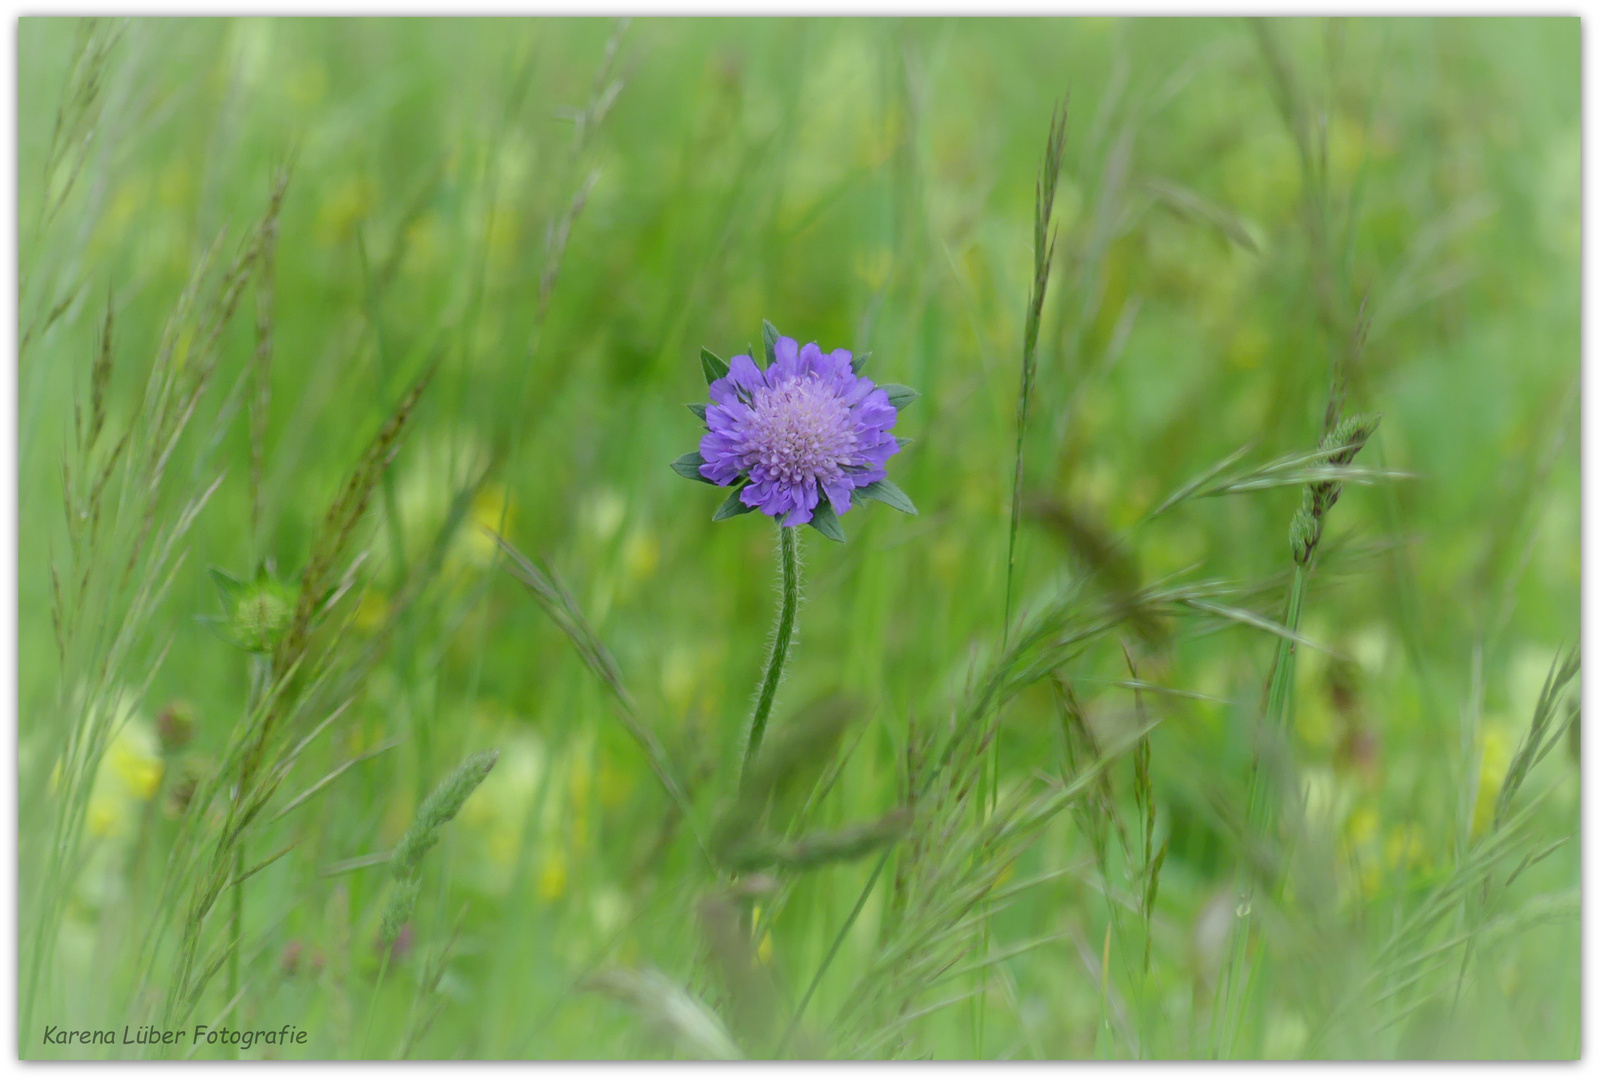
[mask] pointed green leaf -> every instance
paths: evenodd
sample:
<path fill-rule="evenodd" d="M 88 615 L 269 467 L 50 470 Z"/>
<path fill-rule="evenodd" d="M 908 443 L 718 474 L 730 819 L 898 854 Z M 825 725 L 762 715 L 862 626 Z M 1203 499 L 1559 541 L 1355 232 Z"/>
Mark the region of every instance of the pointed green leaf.
<path fill-rule="evenodd" d="M 872 353 L 869 350 L 854 357 L 851 366 L 852 372 L 859 377 L 862 374 L 865 367 L 871 358 Z"/>
<path fill-rule="evenodd" d="M 671 463 L 671 468 L 681 476 L 708 484 L 714 483 L 699 472 L 699 467 L 705 463 L 701 454 L 696 450 L 683 455 Z"/>
<path fill-rule="evenodd" d="M 917 515 L 917 510 L 909 497 L 891 481 L 885 478 L 856 489 L 855 495 L 881 502 L 906 514 Z"/>
<path fill-rule="evenodd" d="M 708 403 L 688 403 L 686 407 L 703 422 L 706 418 L 708 407 Z"/>
<path fill-rule="evenodd" d="M 767 365 L 774 363 L 776 358 L 775 349 L 776 342 L 781 335 L 775 326 L 769 320 L 763 320 L 763 342 Z"/>
<path fill-rule="evenodd" d="M 726 376 L 729 371 L 728 365 L 708 349 L 702 347 L 701 354 L 702 368 L 708 385 L 718 379 Z"/>
<path fill-rule="evenodd" d="M 246 586 L 244 582 L 218 567 L 213 566 L 208 568 L 209 573 L 225 601 L 230 604 L 234 602 Z"/>
<path fill-rule="evenodd" d="M 912 388 L 898 384 L 879 384 L 879 388 L 885 391 L 891 404 L 897 409 L 902 409 L 910 404 L 921 395 Z"/>
<path fill-rule="evenodd" d="M 194 620 L 212 636 L 229 645 L 239 648 L 236 636 L 231 633 L 231 620 L 225 617 L 208 615 L 194 615 Z"/>
<path fill-rule="evenodd" d="M 824 497 L 818 503 L 809 524 L 824 536 L 842 544 L 845 540 L 845 535 L 837 516 L 829 501 Z"/>
<path fill-rule="evenodd" d="M 729 495 L 713 515 L 713 521 L 722 521 L 754 511 L 755 507 L 744 505 L 739 498 L 744 485 L 740 483 Z"/>

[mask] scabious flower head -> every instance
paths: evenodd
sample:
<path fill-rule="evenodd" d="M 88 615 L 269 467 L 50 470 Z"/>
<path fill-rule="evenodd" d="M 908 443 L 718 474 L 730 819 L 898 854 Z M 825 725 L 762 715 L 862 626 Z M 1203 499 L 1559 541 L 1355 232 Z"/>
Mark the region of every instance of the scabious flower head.
<path fill-rule="evenodd" d="M 726 375 L 711 381 L 705 419 L 708 430 L 700 442 L 698 475 L 721 487 L 744 481 L 739 501 L 792 527 L 810 522 L 824 498 L 836 515 L 848 511 L 855 490 L 886 479 L 885 464 L 901 447 L 891 433 L 899 412 L 883 388 L 855 373 L 853 353 L 842 348 L 825 354 L 815 342 L 801 347 L 790 337 L 776 337 L 772 363 L 763 371 L 747 354 L 733 357 Z"/>

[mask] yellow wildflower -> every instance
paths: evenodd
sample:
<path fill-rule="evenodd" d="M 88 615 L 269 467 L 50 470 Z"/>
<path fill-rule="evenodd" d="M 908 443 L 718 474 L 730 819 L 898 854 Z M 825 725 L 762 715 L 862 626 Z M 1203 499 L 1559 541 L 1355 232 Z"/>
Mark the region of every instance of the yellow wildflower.
<path fill-rule="evenodd" d="M 116 729 L 96 774 L 89 801 L 87 823 L 90 834 L 97 837 L 130 835 L 133 830 L 138 806 L 153 797 L 162 778 L 163 764 L 158 737 L 150 724 L 142 716 L 132 715 Z"/>
<path fill-rule="evenodd" d="M 565 894 L 568 878 L 566 860 L 563 852 L 558 849 L 553 849 L 546 854 L 539 877 L 538 888 L 539 897 L 548 902 L 553 902 Z"/>
<path fill-rule="evenodd" d="M 1513 751 L 1511 740 L 1502 724 L 1485 722 L 1481 738 L 1482 754 L 1476 800 L 1473 810 L 1471 833 L 1474 838 L 1483 832 L 1492 820 L 1494 809 Z"/>

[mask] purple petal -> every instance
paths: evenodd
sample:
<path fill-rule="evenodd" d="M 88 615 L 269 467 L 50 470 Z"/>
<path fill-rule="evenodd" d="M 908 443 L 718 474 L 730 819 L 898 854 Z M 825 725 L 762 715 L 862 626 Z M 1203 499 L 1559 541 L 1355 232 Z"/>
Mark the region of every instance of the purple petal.
<path fill-rule="evenodd" d="M 740 493 L 740 500 L 744 505 L 765 510 L 765 503 L 769 498 L 772 492 L 770 482 L 763 480 L 758 480 L 746 486 Z"/>
<path fill-rule="evenodd" d="M 871 396 L 877 388 L 871 379 L 855 375 L 853 382 L 842 395 L 842 399 L 846 405 L 855 406 L 860 404 Z M 887 396 L 885 391 L 881 396 L 883 401 L 887 402 Z"/>
<path fill-rule="evenodd" d="M 775 361 L 768 369 L 767 380 L 768 385 L 774 385 L 778 382 L 787 381 L 797 376 L 799 371 L 798 345 L 794 338 L 786 337 L 779 337 L 774 345 Z"/>
<path fill-rule="evenodd" d="M 825 493 L 836 514 L 842 515 L 851 508 L 851 491 L 854 486 L 851 482 L 848 475 L 844 474 L 836 480 L 827 482 L 824 486 Z"/>
<path fill-rule="evenodd" d="M 881 466 L 900 449 L 898 442 L 892 436 L 884 436 L 881 441 L 861 448 L 857 452 L 858 456 L 874 464 Z"/>
<path fill-rule="evenodd" d="M 737 479 L 741 471 L 735 462 L 724 460 L 720 462 L 703 464 L 699 469 L 700 475 L 711 481 L 718 486 L 727 486 Z"/>
<path fill-rule="evenodd" d="M 756 390 L 766 386 L 765 376 L 748 355 L 737 355 L 729 362 L 729 374 L 712 382 L 709 388 L 709 397 L 719 404 L 727 405 L 738 401 L 740 389 L 747 398 Z"/>
<path fill-rule="evenodd" d="M 821 369 L 823 355 L 818 345 L 814 342 L 803 345 L 799 350 L 797 370 L 800 375 L 813 373 L 824 375 L 829 373 Z"/>

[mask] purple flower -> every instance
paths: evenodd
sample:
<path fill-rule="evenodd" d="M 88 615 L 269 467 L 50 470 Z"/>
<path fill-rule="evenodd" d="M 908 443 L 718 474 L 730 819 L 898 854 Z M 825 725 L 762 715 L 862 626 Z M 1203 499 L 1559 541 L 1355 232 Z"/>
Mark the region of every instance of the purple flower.
<path fill-rule="evenodd" d="M 773 363 L 763 372 L 748 355 L 734 356 L 725 375 L 711 381 L 705 419 L 708 430 L 700 442 L 698 475 L 720 487 L 745 482 L 737 496 L 743 507 L 758 509 L 791 527 L 811 522 L 824 499 L 835 515 L 849 510 L 853 491 L 886 482 L 885 462 L 900 449 L 891 433 L 899 412 L 886 389 L 854 373 L 852 352 L 841 349 L 826 354 L 814 343 L 799 347 L 793 338 L 777 337 L 772 344 Z"/>
<path fill-rule="evenodd" d="M 736 356 L 729 365 L 704 348 L 700 354 L 712 402 L 688 407 L 705 422 L 706 432 L 697 449 L 671 463 L 680 476 L 734 489 L 713 518 L 718 521 L 759 509 L 787 528 L 808 523 L 835 542 L 845 538 L 837 516 L 849 510 L 855 498 L 876 499 L 910 515 L 917 512 L 910 499 L 886 477 L 884 465 L 903 445 L 891 433 L 901 409 L 919 396 L 910 388 L 892 384 L 877 385 L 857 373 L 869 356 L 856 357 L 843 348 L 826 354 L 814 343 L 799 347 L 793 338 L 782 337 L 768 321 L 762 330 L 768 367 L 763 370 L 747 355 Z"/>

